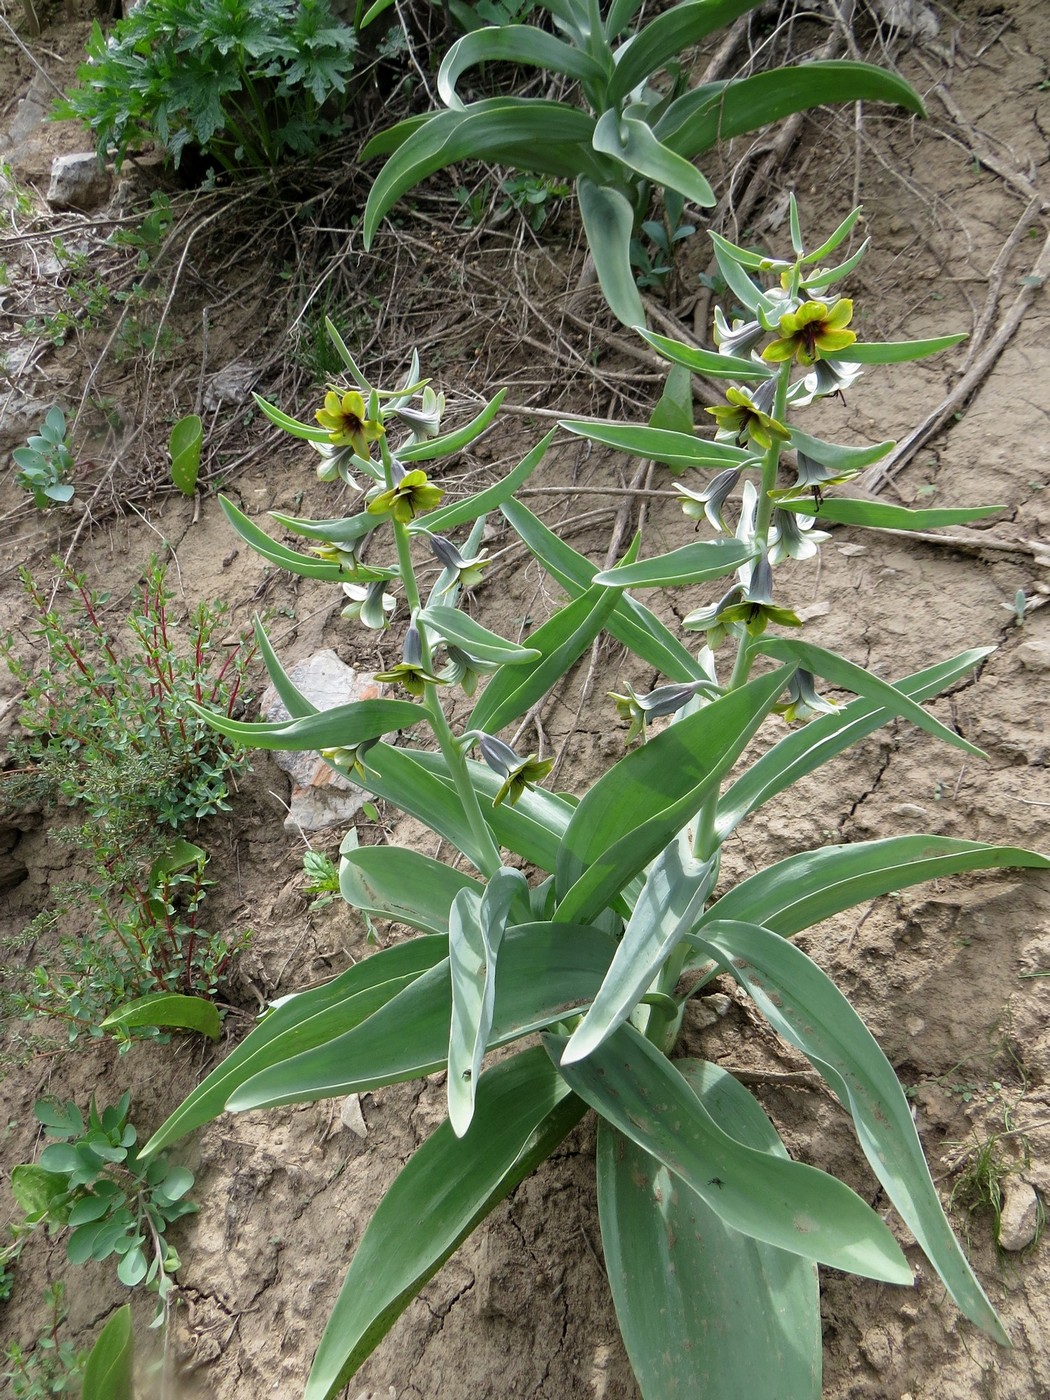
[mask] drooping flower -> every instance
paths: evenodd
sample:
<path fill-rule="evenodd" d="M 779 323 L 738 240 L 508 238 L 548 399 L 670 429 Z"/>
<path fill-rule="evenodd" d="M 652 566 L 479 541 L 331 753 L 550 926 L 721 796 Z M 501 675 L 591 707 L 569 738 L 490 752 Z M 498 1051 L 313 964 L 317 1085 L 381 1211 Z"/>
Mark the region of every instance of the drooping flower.
<path fill-rule="evenodd" d="M 408 524 L 419 512 L 428 510 L 436 506 L 445 494 L 442 488 L 432 485 L 424 470 L 416 469 L 405 472 L 398 467 L 395 483 L 390 489 L 375 488 L 368 494 L 366 510 L 373 515 L 390 515 L 400 524 Z"/>
<path fill-rule="evenodd" d="M 735 320 L 730 325 L 721 309 L 716 306 L 713 331 L 715 343 L 720 353 L 728 356 L 747 357 L 766 333 L 759 321 L 755 320 L 746 322 Z"/>
<path fill-rule="evenodd" d="M 436 392 L 428 385 L 423 388 L 421 405 L 416 409 L 400 404 L 390 411 L 412 432 L 412 441 L 419 441 L 431 438 L 438 434 L 445 405 L 445 395 Z"/>
<path fill-rule="evenodd" d="M 805 301 L 796 310 L 779 317 L 780 336 L 762 351 L 762 358 L 768 361 L 782 362 L 794 359 L 799 365 L 808 366 L 813 365 L 824 356 L 846 348 L 856 340 L 856 332 L 845 329 L 852 317 L 853 303 L 849 298 L 839 298 L 830 309 L 823 301 Z"/>
<path fill-rule="evenodd" d="M 457 586 L 468 592 L 481 581 L 483 571 L 491 561 L 485 558 L 486 551 L 482 550 L 477 556 L 465 557 L 451 540 L 439 535 L 430 535 L 429 540 L 432 551 L 450 576 L 450 580 L 443 593 L 447 592 Z"/>
<path fill-rule="evenodd" d="M 799 408 L 808 406 L 818 399 L 845 392 L 864 373 L 864 367 L 860 364 L 819 359 L 805 377 L 794 385 L 789 392 L 789 400 L 793 407 Z"/>
<path fill-rule="evenodd" d="M 743 389 L 731 387 L 726 392 L 727 405 L 711 407 L 704 410 L 715 417 L 719 429 L 716 436 L 719 440 L 752 445 L 764 450 L 771 449 L 774 438 L 786 442 L 790 436 L 788 428 L 770 415 L 760 396 L 765 384 L 753 395 Z M 771 387 L 774 381 L 768 381 Z"/>
<path fill-rule="evenodd" d="M 772 513 L 770 537 L 769 564 L 775 566 L 787 557 L 803 561 L 819 554 L 819 545 L 831 537 L 827 532 L 813 528 L 814 517 L 801 515 L 794 511 L 777 508 Z"/>
<path fill-rule="evenodd" d="M 343 592 L 350 601 L 341 611 L 342 618 L 359 620 L 369 630 L 383 630 L 389 625 L 389 618 L 396 606 L 395 596 L 384 591 L 385 580 L 376 580 L 366 585 L 351 583 L 343 583 Z"/>
<path fill-rule="evenodd" d="M 610 698 L 614 701 L 620 717 L 630 724 L 625 743 L 628 747 L 640 735 L 645 743 L 647 720 L 675 713 L 682 708 L 702 689 L 717 690 L 705 680 L 686 684 L 670 684 L 658 687 L 645 695 L 639 695 L 630 683 L 626 682 L 627 695 L 609 692 Z"/>
<path fill-rule="evenodd" d="M 497 670 L 502 663 L 494 661 L 485 661 L 473 656 L 454 644 L 446 643 L 448 663 L 441 672 L 441 679 L 448 684 L 458 685 L 469 698 L 474 695 L 481 674 Z"/>
<path fill-rule="evenodd" d="M 363 759 L 366 753 L 379 742 L 378 738 L 373 738 L 352 746 L 345 746 L 320 750 L 321 757 L 338 771 L 348 777 L 355 774 L 364 780 L 366 775 Z"/>
<path fill-rule="evenodd" d="M 541 760 L 533 754 L 521 759 L 511 747 L 493 736 L 480 733 L 477 737 L 483 759 L 489 767 L 505 780 L 493 799 L 493 806 L 500 806 L 506 799 L 513 806 L 529 787 L 540 782 L 552 770 L 554 763 L 554 758 Z"/>
<path fill-rule="evenodd" d="M 696 491 L 682 486 L 679 498 L 686 516 L 698 521 L 705 516 L 717 532 L 727 530 L 722 514 L 725 503 L 741 478 L 741 468 L 732 468 L 718 474 L 704 491 Z"/>
<path fill-rule="evenodd" d="M 783 716 L 787 722 L 806 721 L 820 714 L 833 713 L 837 708 L 834 702 L 826 700 L 819 695 L 815 686 L 815 678 L 812 673 L 800 668 L 794 673 L 786 688 L 787 700 L 775 705 L 773 710 Z"/>
<path fill-rule="evenodd" d="M 325 396 L 325 407 L 315 413 L 316 420 L 329 434 L 330 444 L 337 446 L 351 446 L 358 456 L 367 460 L 370 455 L 370 444 L 383 436 L 385 430 L 381 422 L 368 419 L 365 405 L 362 395 L 354 389 L 341 393 L 331 389 Z"/>
<path fill-rule="evenodd" d="M 375 681 L 382 683 L 399 684 L 417 699 L 423 697 L 426 684 L 448 684 L 447 680 L 435 674 L 423 664 L 420 634 L 414 623 L 409 627 L 404 641 L 402 661 L 388 671 L 375 674 Z"/>

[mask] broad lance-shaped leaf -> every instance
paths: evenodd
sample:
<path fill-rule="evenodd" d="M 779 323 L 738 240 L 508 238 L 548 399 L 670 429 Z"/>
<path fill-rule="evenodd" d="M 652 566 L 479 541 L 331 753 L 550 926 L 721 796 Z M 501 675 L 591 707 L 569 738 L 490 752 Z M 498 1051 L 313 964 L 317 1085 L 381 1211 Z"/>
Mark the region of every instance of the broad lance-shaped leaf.
<path fill-rule="evenodd" d="M 303 1400 L 334 1400 L 427 1281 L 495 1206 L 551 1154 L 582 1117 L 585 1107 L 570 1091 L 539 1047 L 522 1052 L 486 1071 L 479 1082 L 473 1123 L 464 1138 L 456 1138 L 447 1120 L 417 1149 L 385 1195 L 362 1237 L 317 1351 Z"/>
<path fill-rule="evenodd" d="M 284 528 L 305 538 L 331 543 L 348 543 L 364 538 L 383 523 L 379 517 L 363 512 L 350 517 L 326 521 L 315 521 L 294 517 L 275 511 L 269 511 L 270 517 Z"/>
<path fill-rule="evenodd" d="M 560 901 L 555 918 L 567 921 L 593 917 L 666 846 L 675 834 L 692 818 L 752 737 L 794 671 L 789 666 L 751 681 L 674 724 L 640 748 L 626 755 L 590 789 L 573 814 L 559 852 L 556 881 Z"/>
<path fill-rule="evenodd" d="M 232 1091 L 260 1070 L 288 1058 L 290 1054 L 326 1043 L 331 1037 L 363 1021 L 416 978 L 447 957 L 447 937 L 420 937 L 371 955 L 325 984 L 282 1000 L 268 1011 L 254 1028 L 164 1122 L 142 1150 L 141 1157 L 153 1155 L 191 1131 L 220 1116 Z"/>
<path fill-rule="evenodd" d="M 447 1095 L 449 1119 L 456 1135 L 461 1138 L 469 1128 L 475 1105 L 476 1088 L 494 1016 L 497 960 L 512 905 L 516 899 L 528 903 L 528 884 L 520 871 L 504 866 L 491 877 L 481 896 L 465 889 L 455 897 L 449 917 L 449 949 L 452 1005 L 448 1057 Z"/>
<path fill-rule="evenodd" d="M 221 1032 L 219 1013 L 214 1003 L 203 997 L 166 992 L 159 992 L 135 999 L 119 1006 L 100 1023 L 100 1029 L 129 1029 L 139 1027 L 167 1027 L 196 1031 L 213 1040 L 218 1040 Z"/>
<path fill-rule="evenodd" d="M 637 656 L 670 680 L 683 683 L 707 679 L 692 653 L 642 604 L 628 595 L 622 595 L 606 623 L 606 630 Z M 563 541 L 518 500 L 508 500 L 500 508 L 508 522 L 548 573 L 575 599 L 590 587 L 598 568 Z"/>
<path fill-rule="evenodd" d="M 747 991 L 772 1027 L 808 1057 L 852 1115 L 860 1144 L 876 1176 L 965 1316 L 1007 1346 L 1010 1340 L 969 1265 L 943 1211 L 912 1120 L 910 1106 L 889 1062 L 850 1004 L 818 966 L 798 948 L 761 926 L 716 920 L 704 928 L 703 945 Z"/>
<path fill-rule="evenodd" d="M 605 570 L 595 575 L 595 583 L 615 587 L 655 587 L 680 586 L 722 577 L 731 573 L 754 556 L 756 551 L 734 538 L 688 544 L 667 554 Z"/>
<path fill-rule="evenodd" d="M 781 503 L 783 508 L 831 522 L 862 527 L 903 530 L 926 530 L 967 523 L 1000 512 L 1005 506 L 991 506 L 964 508 L 941 508 L 916 510 L 879 501 L 829 495 L 822 498 L 818 505 L 811 500 L 795 500 Z"/>
<path fill-rule="evenodd" d="M 443 533 L 473 521 L 498 508 L 511 499 L 540 463 L 557 431 L 552 429 L 504 479 L 474 495 L 439 508 L 416 518 L 408 527 L 410 534 L 427 533 L 432 534 Z"/>
<path fill-rule="evenodd" d="M 687 368 L 700 375 L 717 378 L 730 378 L 737 381 L 762 380 L 772 377 L 773 371 L 769 366 L 751 359 L 690 346 L 679 341 L 639 327 L 638 332 L 661 356 Z"/>
<path fill-rule="evenodd" d="M 603 80 L 605 70 L 589 54 L 531 25 L 508 24 L 497 27 L 488 27 L 463 36 L 448 50 L 438 72 L 438 96 L 447 107 L 462 109 L 464 105 L 456 91 L 456 85 L 461 74 L 476 64 L 500 60 L 522 65 L 541 67 L 549 73 L 559 73 L 582 82 Z"/>
<path fill-rule="evenodd" d="M 302 1054 L 286 1053 L 283 1059 L 240 1085 L 226 1103 L 233 1112 L 317 1099 L 366 1090 L 436 1072 L 447 1064 L 451 995 L 450 969 L 447 960 L 425 973 L 361 1024 Z M 590 1000 L 599 985 L 613 954 L 613 940 L 589 926 L 556 926 L 543 922 L 509 928 L 503 940 L 489 1048 L 509 1043 L 559 1020 L 572 1008 Z"/>
<path fill-rule="evenodd" d="M 567 419 L 559 421 L 561 427 L 589 440 L 674 467 L 721 468 L 755 462 L 755 454 L 734 446 L 667 429 L 637 425 L 604 424 Z"/>
<path fill-rule="evenodd" d="M 625 326 L 637 326 L 645 323 L 645 314 L 630 261 L 630 244 L 634 226 L 634 213 L 628 200 L 619 188 L 581 175 L 575 182 L 581 217 L 600 286 L 611 311 Z"/>
<path fill-rule="evenodd" d="M 858 342 L 826 356 L 829 361 L 839 361 L 851 363 L 872 364 L 902 363 L 924 358 L 953 348 L 967 338 L 965 332 L 929 339 L 882 343 Z"/>
<path fill-rule="evenodd" d="M 741 1233 L 816 1262 L 886 1282 L 911 1284 L 912 1273 L 897 1243 L 882 1219 L 842 1182 L 816 1169 L 745 1145 L 720 1128 L 677 1068 L 627 1023 L 586 1059 L 560 1069 L 567 1082 L 599 1115 L 683 1181 L 730 1227 Z M 542 1039 L 553 1061 L 560 1065 L 566 1039 L 546 1034 Z"/>
<path fill-rule="evenodd" d="M 836 685 L 893 710 L 925 731 L 966 752 L 981 758 L 986 757 L 981 750 L 947 727 L 891 685 L 834 653 L 805 642 L 787 638 L 761 638 L 754 643 L 754 649 L 783 662 L 791 661 Z"/>
<path fill-rule="evenodd" d="M 318 713 L 317 707 L 300 692 L 285 670 L 271 643 L 260 618 L 256 615 L 253 621 L 253 628 L 256 644 L 263 659 L 269 677 L 281 702 L 292 718 L 303 718 L 309 715 Z"/>
<path fill-rule="evenodd" d="M 701 207 L 712 207 L 717 201 L 707 180 L 692 163 L 661 145 L 648 124 L 610 107 L 598 118 L 592 141 L 595 150 L 618 161 L 632 173 L 675 192 Z"/>
<path fill-rule="evenodd" d="M 606 977 L 591 1006 L 569 1040 L 563 1063 L 570 1063 L 583 1058 L 606 1039 L 631 1014 L 684 933 L 688 932 L 702 911 L 718 876 L 719 861 L 717 855 L 706 861 L 697 860 L 691 850 L 691 830 L 684 827 L 646 870 L 646 879 Z"/>
<path fill-rule="evenodd" d="M 300 718 L 273 722 L 249 722 L 235 720 L 192 702 L 187 702 L 190 708 L 216 730 L 252 748 L 278 750 L 305 751 L 354 746 L 406 728 L 413 728 L 428 717 L 425 707 L 407 701 L 389 700 L 362 700 L 320 711 Z"/>
<path fill-rule="evenodd" d="M 744 880 L 714 903 L 701 919 L 699 929 L 716 920 L 734 920 L 762 925 L 787 938 L 859 903 L 911 885 L 967 871 L 1000 868 L 1050 869 L 1050 859 L 1032 851 L 930 835 L 912 835 L 875 841 L 825 847 L 791 856 Z"/>
<path fill-rule="evenodd" d="M 263 558 L 280 568 L 299 576 L 342 582 L 352 579 L 363 581 L 385 580 L 396 576 L 396 571 L 389 569 L 377 569 L 361 566 L 351 570 L 341 565 L 297 552 L 275 541 L 225 498 L 219 496 L 220 505 L 235 531 Z"/>
<path fill-rule="evenodd" d="M 542 654 L 537 648 L 517 645 L 488 630 L 468 615 L 455 608 L 441 605 L 429 605 L 418 613 L 416 622 L 421 622 L 441 639 L 462 648 L 471 656 L 480 660 L 512 665 L 538 660 Z"/>
<path fill-rule="evenodd" d="M 860 698 L 841 708 L 798 727 L 755 761 L 727 790 L 719 801 L 716 831 L 721 844 L 742 820 L 777 793 L 786 789 L 896 716 L 896 711 Z M 972 670 L 995 649 L 978 648 L 894 682 L 895 688 L 916 702 L 940 694 L 949 685 Z"/>
<path fill-rule="evenodd" d="M 394 846 L 356 846 L 356 831 L 352 827 L 340 848 L 339 882 L 341 895 L 351 907 L 371 915 L 392 920 L 426 932 L 447 935 L 449 931 L 449 912 L 456 897 L 466 890 L 480 896 L 484 888 L 481 883 L 443 863 L 412 850 Z"/>
<path fill-rule="evenodd" d="M 600 1118 L 597 1145 L 598 1205 L 605 1265 L 624 1342 L 644 1400 L 666 1400 L 670 1397 L 819 1400 L 821 1389 L 821 1335 L 817 1270 L 810 1261 L 742 1234 L 728 1226 L 697 1194 L 628 1138 Z M 782 1143 L 755 1099 L 731 1075 L 711 1063 L 679 1059 L 673 1063 L 720 1128 L 749 1148 L 787 1158 Z"/>
<path fill-rule="evenodd" d="M 596 637 L 615 608 L 621 591 L 614 588 L 606 592 L 602 585 L 593 585 L 587 592 L 563 607 L 529 636 L 529 645 L 540 654 L 535 661 L 504 667 L 494 674 L 475 705 L 467 724 L 468 728 L 494 733 L 522 715 L 560 680 Z M 628 559 L 638 551 L 636 540 L 628 554 Z"/>
<path fill-rule="evenodd" d="M 134 1346 L 130 1304 L 125 1304 L 111 1316 L 101 1331 L 88 1356 L 84 1369 L 80 1400 L 134 1400 L 133 1364 Z"/>
<path fill-rule="evenodd" d="M 483 433 L 496 417 L 506 393 L 506 389 L 501 389 L 472 420 L 458 429 L 416 442 L 406 447 L 397 447 L 397 458 L 403 462 L 420 462 L 458 453 L 471 444 Z"/>
<path fill-rule="evenodd" d="M 830 470 L 841 472 L 856 472 L 879 461 L 887 455 L 896 444 L 893 440 L 860 446 L 835 444 L 813 437 L 793 427 L 791 431 L 791 446 Z"/>
<path fill-rule="evenodd" d="M 402 750 L 383 741 L 368 749 L 363 761 L 366 772 L 360 784 L 373 795 L 390 802 L 422 822 L 439 835 L 450 842 L 480 870 L 485 869 L 485 857 L 454 787 L 441 781 L 422 765 L 420 752 Z"/>

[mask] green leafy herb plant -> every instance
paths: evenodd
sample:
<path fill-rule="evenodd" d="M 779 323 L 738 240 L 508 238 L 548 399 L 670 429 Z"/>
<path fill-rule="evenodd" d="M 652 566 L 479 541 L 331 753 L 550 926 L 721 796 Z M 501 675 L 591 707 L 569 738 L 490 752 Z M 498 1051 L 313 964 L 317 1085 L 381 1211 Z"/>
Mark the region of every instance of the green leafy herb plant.
<path fill-rule="evenodd" d="M 142 1284 L 156 1291 L 161 1302 L 167 1298 L 180 1260 L 164 1234 L 170 1225 L 198 1208 L 186 1198 L 194 1177 L 186 1167 L 170 1166 L 163 1155 L 143 1159 L 138 1148 L 136 1128 L 128 1121 L 131 1094 L 125 1094 L 116 1104 L 100 1110 L 92 1100 L 86 1119 L 73 1102 L 36 1101 L 33 1113 L 52 1142 L 43 1149 L 37 1162 L 15 1166 L 11 1174 L 11 1188 L 29 1226 L 46 1225 L 52 1234 L 68 1231 L 66 1254 L 72 1264 L 117 1257 L 117 1276 L 128 1288 Z"/>
<path fill-rule="evenodd" d="M 907 84 L 883 69 L 851 61 L 816 62 L 688 88 L 682 52 L 756 6 L 756 0 L 684 0 L 635 29 L 641 0 L 540 0 L 540 6 L 553 20 L 557 36 L 530 24 L 503 24 L 479 29 L 460 38 L 445 56 L 438 74 L 438 93 L 446 109 L 428 116 L 408 118 L 369 140 L 361 157 L 389 156 L 369 194 L 362 227 L 367 248 L 384 216 L 400 197 L 429 176 L 459 161 L 486 161 L 574 184 L 586 237 L 601 288 L 613 313 L 626 325 L 645 324 L 646 317 L 631 265 L 631 242 L 639 237 L 654 188 L 667 190 L 702 208 L 715 204 L 714 191 L 692 161 L 719 143 L 818 104 L 866 99 L 896 103 L 921 114 L 922 102 Z M 458 90 L 462 76 L 475 65 L 498 61 L 540 68 L 554 80 L 578 83 L 579 102 L 503 95 L 465 102 Z"/>
<path fill-rule="evenodd" d="M 71 448 L 67 439 L 65 415 L 60 407 L 54 406 L 48 411 L 38 434 L 30 437 L 26 446 L 13 450 L 12 457 L 18 469 L 15 476 L 16 483 L 32 494 L 37 509 L 45 509 L 56 504 L 67 505 L 74 495 L 75 488 L 71 480 L 75 464 Z"/>
<path fill-rule="evenodd" d="M 913 510 L 836 495 L 835 488 L 890 451 L 892 443 L 839 445 L 803 431 L 796 418 L 872 365 L 912 360 L 953 347 L 961 336 L 878 344 L 857 341 L 850 300 L 828 294 L 864 253 L 826 264 L 856 225 L 856 211 L 818 249 L 806 250 L 792 203 L 790 254 L 774 260 L 716 238 L 718 267 L 749 319 L 717 322 L 713 352 L 644 333 L 671 362 L 727 385 L 712 437 L 660 428 L 567 421 L 570 432 L 684 472 L 683 509 L 708 535 L 647 558 L 636 539 L 617 566 L 599 570 L 514 498 L 552 441 L 549 434 L 496 486 L 447 504 L 428 464 L 462 447 L 488 423 L 497 399 L 460 432 L 442 433 L 435 397 L 413 366 L 397 389 L 375 390 L 342 347 L 352 387 L 332 388 L 314 427 L 260 401 L 266 415 L 321 453 L 321 470 L 365 486 L 358 513 L 322 522 L 275 517 L 309 543 L 309 553 L 280 544 L 226 502 L 232 526 L 273 565 L 366 591 L 359 620 L 384 625 L 383 592 L 401 593 L 410 619 L 400 661 L 380 677 L 402 693 L 318 713 L 289 680 L 260 626 L 259 645 L 291 719 L 256 725 L 210 714 L 218 731 L 249 745 L 318 749 L 369 792 L 426 824 L 465 859 L 461 869 L 399 846 L 342 844 L 340 892 L 356 910 L 419 930 L 321 986 L 284 1000 L 177 1109 L 143 1150 L 147 1158 L 220 1113 L 311 1101 L 447 1071 L 448 1117 L 404 1166 L 358 1244 L 305 1387 L 306 1400 L 333 1400 L 425 1283 L 486 1215 L 559 1145 L 589 1108 L 597 1114 L 598 1209 L 610 1287 L 630 1360 L 645 1400 L 684 1395 L 820 1396 L 819 1264 L 883 1282 L 910 1285 L 912 1272 L 884 1218 L 837 1178 L 792 1158 L 747 1089 L 716 1063 L 675 1053 L 693 998 L 718 974 L 731 976 L 776 1033 L 804 1054 L 849 1114 L 872 1172 L 964 1315 L 1001 1343 L 1007 1335 L 949 1227 L 897 1075 L 848 1001 L 793 937 L 845 909 L 915 883 L 977 869 L 1050 866 L 1047 858 L 1015 847 L 921 834 L 802 850 L 727 887 L 719 873 L 723 845 L 762 804 L 898 717 L 973 756 L 980 752 L 922 706 L 988 655 L 976 647 L 890 683 L 805 638 L 798 615 L 774 587 L 780 562 L 817 556 L 825 522 L 921 530 L 974 519 L 988 510 Z M 553 760 L 515 751 L 501 734 L 543 699 L 604 628 L 662 683 L 611 697 L 633 746 L 585 791 L 565 796 L 540 787 Z M 565 595 L 564 603 L 520 645 L 488 629 L 460 604 L 484 577 L 483 518 L 497 509 Z M 704 645 L 695 653 L 642 602 L 645 591 L 714 582 L 718 600 L 685 613 L 684 630 Z M 751 737 L 786 720 L 765 753 L 737 771 Z M 461 690 L 474 702 L 454 730 L 442 698 Z M 362 542 L 383 531 L 389 561 L 361 563 Z M 839 705 L 821 695 L 821 681 L 856 697 Z M 441 572 L 425 593 L 422 568 L 435 559 Z"/>
<path fill-rule="evenodd" d="M 64 1283 L 56 1281 L 45 1288 L 43 1299 L 47 1322 L 38 1334 L 34 1344 L 28 1348 L 13 1340 L 8 1341 L 0 1354 L 0 1361 L 5 1367 L 0 1376 L 7 1386 L 5 1393 L 13 1400 L 47 1400 L 59 1396 L 75 1397 L 81 1393 L 81 1379 L 87 1360 L 87 1352 L 76 1348 L 63 1333 L 68 1314 Z"/>
<path fill-rule="evenodd" d="M 22 579 L 34 610 L 38 662 L 20 659 L 10 638 L 5 649 L 8 665 L 25 688 L 20 718 L 23 735 L 13 746 L 16 765 L 0 778 L 0 799 L 12 812 L 32 800 L 69 813 L 69 821 L 53 826 L 52 837 L 81 851 L 84 876 L 54 891 L 52 904 L 6 948 L 7 975 L 0 1005 L 8 1013 L 60 1018 L 72 1038 L 85 1030 L 98 1035 L 100 1022 L 119 1004 L 151 994 L 216 995 L 243 940 L 208 930 L 201 911 L 208 889 L 205 850 L 185 838 L 201 819 L 229 808 L 230 785 L 247 765 L 243 750 L 202 722 L 190 702 L 218 705 L 231 715 L 240 703 L 252 647 L 241 639 L 221 644 L 225 608 L 200 604 L 182 624 L 176 618 L 163 567 L 153 564 L 122 635 L 110 629 L 106 596 L 90 589 L 82 575 L 58 565 L 64 602 L 54 606 L 27 572 Z M 60 926 L 57 952 L 44 954 L 39 937 Z M 21 950 L 37 946 L 31 962 Z"/>

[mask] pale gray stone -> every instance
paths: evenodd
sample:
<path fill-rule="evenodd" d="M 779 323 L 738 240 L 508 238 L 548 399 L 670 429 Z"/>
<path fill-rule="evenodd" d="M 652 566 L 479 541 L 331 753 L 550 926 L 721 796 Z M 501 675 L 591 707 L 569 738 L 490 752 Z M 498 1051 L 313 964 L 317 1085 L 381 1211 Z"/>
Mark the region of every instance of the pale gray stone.
<path fill-rule="evenodd" d="M 110 190 L 110 174 L 104 167 L 100 167 L 95 152 L 59 155 L 52 161 L 50 186 L 47 195 L 48 203 L 55 209 L 69 209 L 90 212 L 100 207 L 108 198 Z"/>
<path fill-rule="evenodd" d="M 1038 1196 L 1031 1185 L 1019 1177 L 1009 1177 L 1003 1185 L 1003 1200 L 999 1224 L 998 1244 L 1006 1252 L 1020 1252 L 1033 1243 L 1039 1231 L 1040 1213 Z"/>

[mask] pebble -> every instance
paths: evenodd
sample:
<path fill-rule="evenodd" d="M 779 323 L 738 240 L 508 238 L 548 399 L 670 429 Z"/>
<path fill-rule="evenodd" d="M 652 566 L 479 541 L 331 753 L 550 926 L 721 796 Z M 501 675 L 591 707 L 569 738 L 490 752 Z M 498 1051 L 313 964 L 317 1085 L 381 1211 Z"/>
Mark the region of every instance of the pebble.
<path fill-rule="evenodd" d="M 998 1242 L 1001 1249 L 1010 1252 L 1021 1252 L 1034 1242 L 1039 1232 L 1040 1214 L 1038 1197 L 1033 1187 L 1021 1178 L 1008 1178 L 1003 1187 L 1003 1200 L 999 1223 Z"/>
<path fill-rule="evenodd" d="M 1022 643 L 1017 649 L 1017 656 L 1020 663 L 1025 669 L 1033 671 L 1050 671 L 1050 641 L 1030 639 Z"/>

